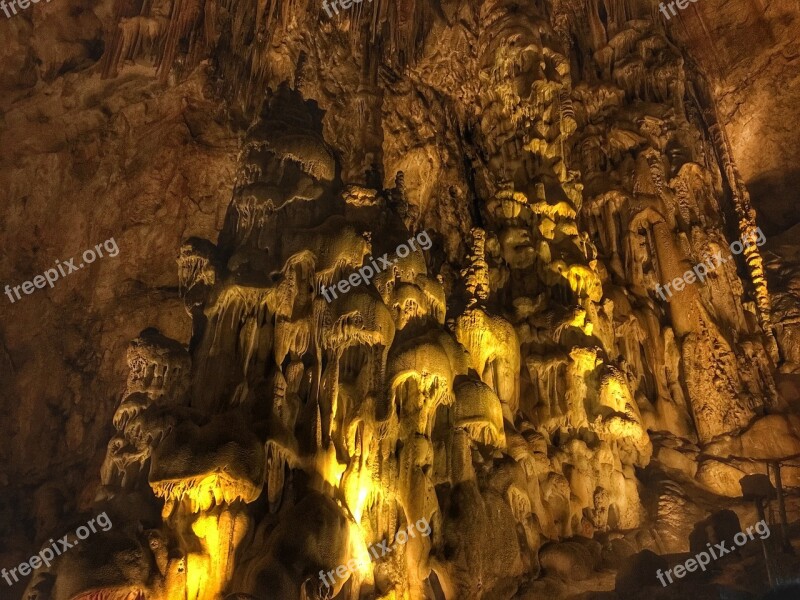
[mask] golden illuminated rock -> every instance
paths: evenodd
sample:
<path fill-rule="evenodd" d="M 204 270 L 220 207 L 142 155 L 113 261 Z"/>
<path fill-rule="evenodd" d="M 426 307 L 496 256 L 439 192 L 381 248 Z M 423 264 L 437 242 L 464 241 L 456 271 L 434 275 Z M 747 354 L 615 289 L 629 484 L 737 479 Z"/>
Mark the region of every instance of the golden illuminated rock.
<path fill-rule="evenodd" d="M 184 306 L 187 336 L 181 342 L 145 328 L 127 351 L 128 375 L 97 460 L 100 484 L 88 498 L 114 516 L 115 529 L 37 576 L 28 586 L 29 600 L 444 599 L 539 597 L 542 573 L 568 581 L 590 579 L 596 566 L 614 566 L 640 551 L 684 552 L 694 525 L 728 501 L 750 516 L 739 480 L 800 451 L 800 424 L 775 380 L 776 359 L 787 374 L 800 370 L 799 313 L 793 292 L 771 293 L 770 272 L 794 283 L 797 269 L 765 259 L 756 244 L 700 280 L 664 296 L 658 290 L 728 246 L 730 234 L 755 237 L 757 222 L 705 83 L 642 3 L 498 0 L 428 3 L 374 1 L 328 20 L 298 3 L 119 3 L 97 76 L 116 86 L 148 61 L 166 91 L 201 72 L 219 111 L 212 117 L 240 135 L 229 181 L 214 191 L 218 237 L 208 241 L 186 226 L 186 239 L 169 251 L 178 264 L 169 299 Z M 785 470 L 784 485 L 800 486 L 800 468 Z M 194 152 L 205 143 L 186 122 Z M 424 521 L 428 533 L 399 535 Z"/>

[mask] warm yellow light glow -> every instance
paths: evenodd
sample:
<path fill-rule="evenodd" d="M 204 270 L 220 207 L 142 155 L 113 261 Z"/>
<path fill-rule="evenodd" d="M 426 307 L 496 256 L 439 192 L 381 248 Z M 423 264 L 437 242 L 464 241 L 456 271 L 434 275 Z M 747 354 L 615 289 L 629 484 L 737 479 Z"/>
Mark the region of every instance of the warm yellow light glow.
<path fill-rule="evenodd" d="M 340 485 L 342 477 L 347 465 L 340 463 L 336 456 L 336 451 L 334 446 L 331 442 L 323 452 L 319 452 L 316 459 L 316 470 L 329 485 L 338 488 Z"/>
<path fill-rule="evenodd" d="M 213 600 L 214 598 L 211 582 L 209 580 L 211 575 L 209 567 L 209 557 L 203 555 L 198 553 L 189 553 L 186 558 L 186 588 L 180 596 L 171 596 L 169 600 Z"/>
<path fill-rule="evenodd" d="M 362 581 L 365 579 L 371 579 L 373 575 L 373 567 L 371 557 L 368 551 L 367 544 L 360 526 L 355 523 L 350 523 L 350 545 L 353 556 L 358 562 L 358 566 L 357 570 Z"/>
<path fill-rule="evenodd" d="M 586 322 L 586 311 L 582 308 L 575 311 L 572 318 L 569 322 L 569 326 L 571 326 L 582 330 L 586 336 L 591 336 L 593 330 L 593 326 L 591 322 Z"/>
<path fill-rule="evenodd" d="M 190 553 L 187 558 L 186 594 L 188 598 L 195 600 L 215 600 L 220 597 L 232 574 L 235 551 L 247 531 L 248 519 L 246 513 L 227 506 L 220 506 L 209 512 L 197 515 L 192 524 L 192 530 L 200 541 L 203 553 Z"/>
<path fill-rule="evenodd" d="M 599 276 L 592 267 L 581 264 L 567 264 L 563 260 L 559 259 L 551 262 L 549 266 L 550 270 L 556 273 L 568 282 L 568 284 L 575 294 L 580 297 L 587 297 L 595 302 L 599 302 L 602 297 L 602 285 Z"/>
<path fill-rule="evenodd" d="M 598 357 L 596 349 L 576 347 L 570 351 L 570 355 L 575 363 L 577 371 L 580 373 L 592 371 L 602 362 L 602 359 Z"/>
<path fill-rule="evenodd" d="M 358 494 L 355 506 L 353 509 L 353 515 L 357 523 L 360 524 L 363 511 L 364 504 L 369 495 L 371 484 L 369 481 L 362 481 L 359 482 Z"/>
<path fill-rule="evenodd" d="M 261 493 L 261 487 L 257 487 L 253 482 L 245 479 L 236 479 L 225 473 L 220 471 L 197 477 L 163 481 L 150 483 L 155 495 L 166 500 L 161 516 L 168 518 L 176 506 L 186 499 L 190 504 L 190 512 L 195 513 L 208 510 L 223 503 L 230 504 L 237 500 L 242 500 L 247 503 L 255 501 Z"/>
<path fill-rule="evenodd" d="M 237 507 L 239 501 L 253 502 L 261 492 L 250 480 L 235 478 L 222 470 L 204 475 L 189 478 L 151 482 L 151 486 L 156 495 L 165 499 L 165 504 L 162 514 L 180 527 L 189 524 L 199 543 L 199 549 L 196 543 L 184 558 L 170 562 L 165 589 L 167 600 L 218 600 L 232 576 L 234 554 L 247 531 L 250 522 L 246 512 Z"/>

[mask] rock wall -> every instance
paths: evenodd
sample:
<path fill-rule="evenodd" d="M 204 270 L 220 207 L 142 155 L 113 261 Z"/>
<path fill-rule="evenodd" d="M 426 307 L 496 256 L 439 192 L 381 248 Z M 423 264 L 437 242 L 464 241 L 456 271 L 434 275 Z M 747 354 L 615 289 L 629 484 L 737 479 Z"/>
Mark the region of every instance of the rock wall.
<path fill-rule="evenodd" d="M 22 513 L 14 504 L 36 489 L 35 522 L 16 529 L 15 546 L 43 542 L 81 511 L 109 513 L 115 527 L 33 577 L 27 598 L 73 600 L 95 597 L 215 599 L 234 593 L 256 598 L 508 598 L 534 589 L 541 570 L 587 577 L 602 545 L 623 538 L 628 552 L 686 550 L 692 526 L 720 504 L 741 496 L 740 478 L 763 470 L 763 462 L 800 454 L 800 424 L 774 382 L 774 370 L 797 362 L 793 330 L 772 320 L 796 310 L 795 296 L 769 291 L 755 214 L 705 75 L 672 41 L 653 8 L 636 2 L 490 1 L 358 5 L 334 19 L 300 3 L 176 3 L 119 4 L 106 22 L 104 55 L 90 69 L 58 78 L 29 102 L 13 99 L 2 137 L 21 151 L 1 166 L 10 205 L 23 206 L 5 225 L 35 262 L 9 265 L 8 272 L 40 273 L 62 249 L 49 248 L 47 233 L 61 227 L 75 252 L 114 234 L 121 253 L 47 292 L 4 307 L 0 376 L 21 399 L 42 395 L 52 414 L 36 419 L 37 402 L 9 403 L 8 481 L 25 483 L 9 495 L 8 515 Z M 701 280 L 665 296 L 664 286 L 721 251 L 729 259 Z M 64 348 L 60 366 L 39 349 L 48 321 Z M 58 299 L 85 302 L 85 313 L 59 315 Z M 114 382 L 122 384 L 127 360 L 127 382 L 114 412 Z M 783 483 L 797 486 L 800 472 L 787 467 Z M 54 300 L 43 321 L 32 303 Z M 55 196 L 72 210 L 47 214 Z M 88 215 L 78 194 L 100 199 Z M 379 558 L 373 549 L 388 541 L 398 545 Z M 69 393 L 39 375 L 52 371 Z M 727 256 L 738 238 L 742 256 Z"/>

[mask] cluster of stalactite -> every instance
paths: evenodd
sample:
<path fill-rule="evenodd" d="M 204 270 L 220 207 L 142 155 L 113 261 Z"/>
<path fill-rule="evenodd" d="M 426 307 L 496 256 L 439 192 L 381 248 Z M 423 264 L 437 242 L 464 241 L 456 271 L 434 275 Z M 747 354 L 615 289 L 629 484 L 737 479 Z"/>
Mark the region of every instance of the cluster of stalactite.
<path fill-rule="evenodd" d="M 177 257 L 179 286 L 194 327 L 189 350 L 149 329 L 131 344 L 129 384 L 116 414 L 97 501 L 120 519 L 145 525 L 138 535 L 114 527 L 115 546 L 43 574 L 58 600 L 127 593 L 154 599 L 215 598 L 244 593 L 256 598 L 497 598 L 538 577 L 543 549 L 568 538 L 625 531 L 633 545 L 675 551 L 682 542 L 643 507 L 636 470 L 647 466 L 654 452 L 688 458 L 670 463 L 713 493 L 726 495 L 752 465 L 734 462 L 752 430 L 774 427 L 773 452 L 800 451 L 770 375 L 776 354 L 769 324 L 769 297 L 757 246 L 749 248 L 738 273 L 735 259 L 668 299 L 658 295 L 656 285 L 674 279 L 756 225 L 708 96 L 656 21 L 626 1 L 442 3 L 440 15 L 417 3 L 374 2 L 304 38 L 296 25 L 309 22 L 311 8 L 276 2 L 205 4 L 176 0 L 174 5 L 123 7 L 104 60 L 109 77 L 144 53 L 155 57 L 161 74 L 189 66 L 211 48 L 220 83 L 255 117 L 245 136 L 235 188 L 218 242 L 189 238 Z M 371 561 L 367 549 L 424 518 L 432 528 L 386 556 Z M 372 280 L 328 299 L 321 293 L 385 254 L 391 261 Z M 120 577 L 94 567 L 122 562 L 134 546 L 144 559 Z M 354 558 L 362 562 L 345 577 L 319 578 Z M 664 485 L 657 508 L 681 494 L 679 485 Z M 414 237 L 430 241 L 401 255 L 396 249 Z M 348 31 L 367 33 L 362 47 L 346 37 Z M 286 30 L 283 43 L 266 33 L 276 26 Z M 736 231 L 723 228 L 728 212 L 735 216 Z"/>

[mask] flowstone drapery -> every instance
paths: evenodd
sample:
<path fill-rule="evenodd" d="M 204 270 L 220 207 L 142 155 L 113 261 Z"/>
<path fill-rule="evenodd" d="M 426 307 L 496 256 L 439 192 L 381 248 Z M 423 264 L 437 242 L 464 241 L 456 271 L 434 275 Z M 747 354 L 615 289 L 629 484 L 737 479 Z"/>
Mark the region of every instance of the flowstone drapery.
<path fill-rule="evenodd" d="M 757 248 L 750 248 L 738 271 L 734 260 L 666 302 L 654 290 L 756 226 L 703 85 L 654 19 L 627 2 L 489 0 L 482 3 L 443 3 L 439 15 L 413 3 L 374 3 L 371 25 L 379 43 L 358 46 L 369 25 L 362 11 L 303 40 L 296 25 L 309 15 L 284 3 L 237 4 L 143 8 L 141 15 L 122 15 L 105 60 L 107 76 L 158 47 L 158 68 L 163 76 L 192 67 L 207 43 L 233 112 L 256 115 L 244 136 L 236 184 L 218 241 L 189 238 L 178 253 L 178 285 L 193 325 L 188 349 L 150 329 L 131 344 L 129 382 L 116 414 L 97 499 L 120 524 L 67 570 L 59 565 L 31 585 L 40 600 L 238 598 L 510 598 L 560 561 L 579 563 L 599 546 L 623 538 L 631 549 L 682 550 L 688 541 L 674 532 L 693 525 L 659 517 L 684 498 L 679 484 L 644 490 L 639 476 L 653 456 L 712 494 L 737 497 L 738 477 L 754 470 L 741 456 L 778 457 L 800 452 L 797 418 L 785 416 L 771 374 L 778 349 L 770 328 L 769 297 Z M 394 261 L 373 280 L 328 302 L 320 293 L 386 252 Z M 432 530 L 375 561 L 366 550 L 423 518 Z M 435 245 L 397 256 L 397 246 L 425 229 Z M 347 577 L 319 578 L 354 558 L 364 563 Z M 777 437 L 767 448 L 756 441 L 766 427 Z"/>

